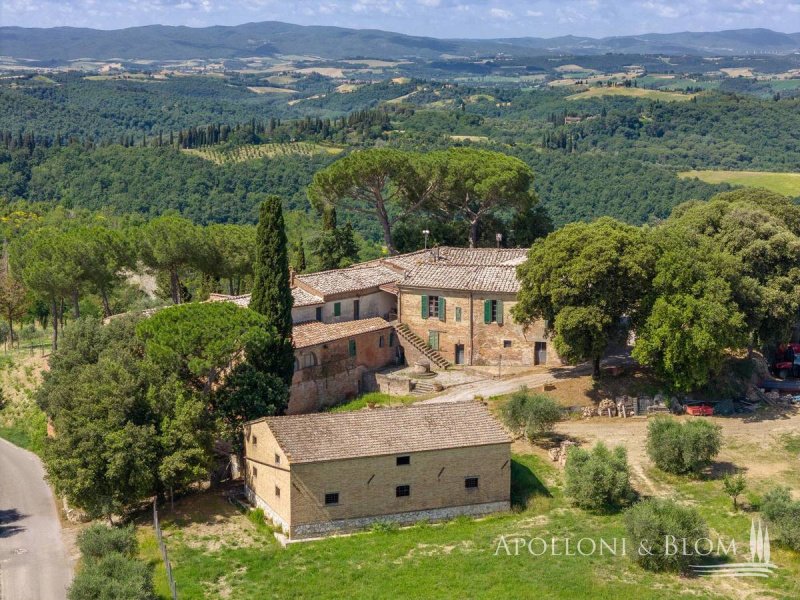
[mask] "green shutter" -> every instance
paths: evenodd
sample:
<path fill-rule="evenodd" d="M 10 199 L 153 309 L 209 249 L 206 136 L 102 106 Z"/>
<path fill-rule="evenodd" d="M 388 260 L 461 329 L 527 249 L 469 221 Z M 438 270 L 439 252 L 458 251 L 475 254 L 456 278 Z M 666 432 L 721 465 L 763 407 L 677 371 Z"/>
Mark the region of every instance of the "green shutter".
<path fill-rule="evenodd" d="M 497 300 L 496 303 L 496 322 L 499 324 L 503 324 L 503 304 L 502 300 Z"/>
<path fill-rule="evenodd" d="M 340 302 L 336 302 L 335 304 L 334 302 L 334 316 L 341 316 L 341 304 Z"/>
<path fill-rule="evenodd" d="M 438 307 L 439 311 L 439 321 L 446 321 L 446 300 L 443 296 L 439 298 L 439 303 Z"/>
<path fill-rule="evenodd" d="M 462 311 L 461 307 L 456 307 L 455 310 L 455 318 L 456 322 L 461 322 L 462 318 Z"/>
<path fill-rule="evenodd" d="M 492 319 L 492 307 L 491 300 L 484 300 L 484 323 L 487 324 L 491 323 Z"/>
<path fill-rule="evenodd" d="M 349 355 L 352 357 L 356 356 L 356 341 L 354 340 L 349 340 Z"/>
<path fill-rule="evenodd" d="M 431 330 L 429 334 L 428 344 L 431 349 L 437 351 L 439 350 L 439 332 Z"/>
<path fill-rule="evenodd" d="M 423 319 L 427 319 L 429 315 L 428 308 L 428 295 L 421 295 L 421 316 Z"/>

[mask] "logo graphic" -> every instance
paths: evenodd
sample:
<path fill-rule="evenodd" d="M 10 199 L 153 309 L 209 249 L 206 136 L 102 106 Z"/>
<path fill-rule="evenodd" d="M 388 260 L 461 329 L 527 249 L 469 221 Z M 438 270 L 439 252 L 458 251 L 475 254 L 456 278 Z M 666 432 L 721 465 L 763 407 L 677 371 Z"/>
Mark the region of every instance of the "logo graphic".
<path fill-rule="evenodd" d="M 770 562 L 770 542 L 768 529 L 765 525 L 763 529 L 759 519 L 757 528 L 755 521 L 751 520 L 750 541 L 750 562 L 727 563 L 712 565 L 691 565 L 694 573 L 701 576 L 716 577 L 769 577 L 777 566 Z"/>

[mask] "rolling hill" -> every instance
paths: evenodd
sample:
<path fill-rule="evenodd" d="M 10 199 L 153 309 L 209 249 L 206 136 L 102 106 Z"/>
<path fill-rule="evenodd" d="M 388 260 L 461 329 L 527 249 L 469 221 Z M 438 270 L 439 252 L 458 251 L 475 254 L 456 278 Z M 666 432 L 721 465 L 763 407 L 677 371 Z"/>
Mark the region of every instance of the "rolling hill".
<path fill-rule="evenodd" d="M 334 60 L 361 57 L 394 59 L 403 58 L 437 59 L 447 55 L 464 56 L 504 54 L 515 56 L 545 55 L 554 53 L 593 54 L 608 53 L 722 55 L 761 53 L 788 54 L 800 50 L 800 33 L 789 34 L 763 29 L 749 29 L 712 32 L 689 32 L 610 37 L 599 39 L 571 36 L 553 38 L 461 39 L 437 39 L 376 30 L 300 25 L 272 21 L 234 26 L 219 26 L 199 28 L 154 25 L 109 31 L 72 27 L 41 28 L 0 27 L 0 55 L 23 59 L 58 63 L 82 58 L 144 60 L 228 59 L 241 57 L 287 55 L 310 55 Z"/>

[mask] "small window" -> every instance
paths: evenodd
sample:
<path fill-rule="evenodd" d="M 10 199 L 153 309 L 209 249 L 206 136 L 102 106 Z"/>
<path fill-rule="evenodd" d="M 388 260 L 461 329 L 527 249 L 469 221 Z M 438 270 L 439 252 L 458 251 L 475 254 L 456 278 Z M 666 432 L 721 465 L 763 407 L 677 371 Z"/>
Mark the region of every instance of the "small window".
<path fill-rule="evenodd" d="M 491 303 L 491 322 L 497 322 L 497 308 L 498 308 L 496 300 L 492 300 Z"/>
<path fill-rule="evenodd" d="M 348 343 L 348 352 L 350 357 L 355 357 L 356 355 L 356 341 L 354 340 L 349 340 Z"/>
<path fill-rule="evenodd" d="M 316 313 L 315 318 L 316 316 L 316 321 L 320 321 L 320 323 L 323 319 L 323 308 L 321 307 L 316 307 Z"/>
<path fill-rule="evenodd" d="M 503 348 L 511 348 L 512 346 L 512 340 L 503 340 Z"/>
<path fill-rule="evenodd" d="M 389 336 L 389 347 L 394 347 L 395 343 L 395 336 L 394 331 L 390 331 Z"/>
<path fill-rule="evenodd" d="M 280 464 L 281 460 L 281 459 L 280 455 L 276 453 L 274 456 L 274 460 L 275 464 Z"/>
<path fill-rule="evenodd" d="M 357 299 L 353 301 L 353 319 L 355 320 L 359 320 L 360 316 L 360 301 Z"/>
<path fill-rule="evenodd" d="M 257 445 L 257 436 L 253 435 L 255 436 L 252 436 L 252 445 L 255 446 Z"/>
<path fill-rule="evenodd" d="M 382 336 L 379 336 L 379 344 L 378 344 L 380 348 L 383 348 L 385 343 L 384 336 L 380 335 Z"/>
<path fill-rule="evenodd" d="M 473 489 L 478 488 L 478 477 L 468 477 L 466 478 L 465 479 L 465 488 L 468 489 Z"/>
<path fill-rule="evenodd" d="M 340 302 L 336 302 L 335 304 L 334 302 L 334 316 L 336 317 L 341 316 L 341 304 Z"/>
<path fill-rule="evenodd" d="M 409 497 L 410 495 L 410 485 L 401 485 L 396 487 L 396 497 Z"/>
<path fill-rule="evenodd" d="M 275 493 L 275 497 L 279 499 L 281 495 L 281 491 L 279 487 L 277 486 L 276 485 L 274 489 Z"/>
<path fill-rule="evenodd" d="M 455 321 L 457 322 L 461 322 L 462 318 L 462 308 L 460 307 L 456 307 L 455 310 Z"/>
<path fill-rule="evenodd" d="M 339 492 L 333 493 L 326 493 L 324 498 L 325 502 L 325 505 L 335 505 L 339 503 Z"/>
<path fill-rule="evenodd" d="M 398 456 L 396 459 L 396 464 L 397 466 L 406 465 L 410 465 L 410 456 Z"/>

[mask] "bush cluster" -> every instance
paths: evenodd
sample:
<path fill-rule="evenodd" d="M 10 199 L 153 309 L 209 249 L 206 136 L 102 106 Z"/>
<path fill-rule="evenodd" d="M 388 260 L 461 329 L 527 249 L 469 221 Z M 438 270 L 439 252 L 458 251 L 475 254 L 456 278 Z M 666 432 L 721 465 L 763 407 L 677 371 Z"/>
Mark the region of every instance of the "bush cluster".
<path fill-rule="evenodd" d="M 83 559 L 82 567 L 74 579 L 68 594 L 69 600 L 94 600 L 101 598 L 120 600 L 155 600 L 156 596 L 153 584 L 152 566 L 136 558 L 138 546 L 133 526 L 122 528 L 109 527 L 102 524 L 93 524 L 78 536 L 78 543 Z"/>
<path fill-rule="evenodd" d="M 657 417 L 648 424 L 647 447 L 648 455 L 659 469 L 673 474 L 698 473 L 710 463 L 719 452 L 721 445 L 721 428 L 705 420 L 692 420 L 682 424 L 671 417 Z"/>
<path fill-rule="evenodd" d="M 502 410 L 502 416 L 505 423 L 513 432 L 523 435 L 532 441 L 550 432 L 555 424 L 561 417 L 562 409 L 555 400 L 544 394 L 531 394 L 527 388 L 523 387 L 513 394 Z"/>
<path fill-rule="evenodd" d="M 565 468 L 566 492 L 577 506 L 588 510 L 608 509 L 622 506 L 631 500 L 633 495 L 626 449 L 619 446 L 610 451 L 603 443 L 598 443 L 590 452 L 574 446 L 568 450 Z"/>
<path fill-rule="evenodd" d="M 784 544 L 796 551 L 800 551 L 800 501 L 793 501 L 789 488 L 783 487 L 776 487 L 766 494 L 761 505 L 762 513 L 768 522 L 776 528 L 780 539 Z"/>

